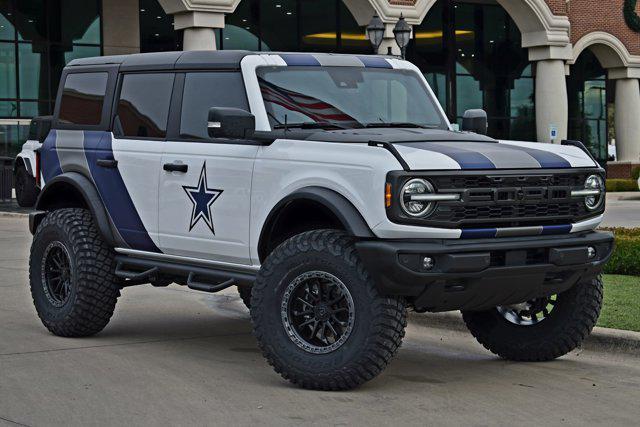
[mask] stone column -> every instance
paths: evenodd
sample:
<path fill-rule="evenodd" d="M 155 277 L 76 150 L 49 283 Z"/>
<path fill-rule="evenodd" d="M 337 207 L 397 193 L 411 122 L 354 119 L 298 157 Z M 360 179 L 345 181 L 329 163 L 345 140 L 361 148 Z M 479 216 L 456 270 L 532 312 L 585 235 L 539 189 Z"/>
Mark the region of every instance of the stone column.
<path fill-rule="evenodd" d="M 130 54 L 140 52 L 140 35 L 138 2 L 126 0 L 102 0 L 102 24 L 103 46 L 104 55 Z"/>
<path fill-rule="evenodd" d="M 191 11 L 187 12 L 174 14 L 174 26 L 175 30 L 184 30 L 183 37 L 183 50 L 216 50 L 215 29 L 224 27 L 224 13 L 219 13 Z"/>
<path fill-rule="evenodd" d="M 615 99 L 615 117 L 616 147 L 617 161 L 627 161 L 636 162 L 640 161 L 640 85 L 638 79 L 634 78 L 621 78 L 616 80 Z"/>
<path fill-rule="evenodd" d="M 158 0 L 166 13 L 174 15 L 174 30 L 184 30 L 183 41 L 183 50 L 216 50 L 215 29 L 219 29 L 224 28 L 224 18 L 226 14 L 234 12 L 240 0 Z"/>
<path fill-rule="evenodd" d="M 568 100 L 565 73 L 565 64 L 563 60 L 559 59 L 545 59 L 536 62 L 535 98 L 537 140 L 540 142 L 547 142 L 560 143 L 561 140 L 567 138 L 568 125 Z M 557 128 L 557 137 L 551 140 L 550 132 L 552 127 Z"/>

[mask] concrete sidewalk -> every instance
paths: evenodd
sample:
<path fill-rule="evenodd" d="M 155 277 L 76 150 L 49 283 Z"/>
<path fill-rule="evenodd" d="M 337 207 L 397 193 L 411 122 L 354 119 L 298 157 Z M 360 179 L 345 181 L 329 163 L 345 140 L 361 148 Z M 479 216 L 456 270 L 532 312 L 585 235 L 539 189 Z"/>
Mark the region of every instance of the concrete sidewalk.
<path fill-rule="evenodd" d="M 28 287 L 28 250 L 31 238 L 26 230 L 26 218 L 0 218 L 0 426 L 171 425 L 428 425 L 586 425 L 635 425 L 640 417 L 640 357 L 622 353 L 604 353 L 586 348 L 549 363 L 516 363 L 503 361 L 488 353 L 464 330 L 448 329 L 429 319 L 428 327 L 410 323 L 402 348 L 389 368 L 378 378 L 355 391 L 335 393 L 306 391 L 294 387 L 276 375 L 263 359 L 253 338 L 248 313 L 232 288 L 223 294 L 203 294 L 173 285 L 167 288 L 135 287 L 124 289 L 111 323 L 101 334 L 85 339 L 66 339 L 50 335 L 36 317 Z"/>

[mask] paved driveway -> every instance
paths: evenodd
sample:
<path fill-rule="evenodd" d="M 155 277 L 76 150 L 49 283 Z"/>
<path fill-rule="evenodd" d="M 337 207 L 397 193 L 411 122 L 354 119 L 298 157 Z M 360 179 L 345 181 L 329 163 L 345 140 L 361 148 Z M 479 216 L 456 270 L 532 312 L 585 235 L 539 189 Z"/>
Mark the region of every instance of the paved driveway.
<path fill-rule="evenodd" d="M 29 239 L 25 219 L 0 218 L 0 425 L 217 425 L 242 424 L 296 425 L 305 424 L 330 425 L 533 425 L 637 425 L 640 414 L 640 358 L 577 351 L 558 361 L 540 364 L 502 362 L 485 351 L 466 333 L 411 326 L 397 358 L 382 376 L 355 391 L 330 393 L 299 390 L 279 378 L 263 360 L 251 335 L 248 314 L 234 293 L 208 295 L 176 287 L 155 289 L 148 286 L 125 289 L 113 320 L 103 333 L 89 339 L 65 339 L 52 336 L 42 327 L 32 307 L 27 282 L 27 258 Z"/>

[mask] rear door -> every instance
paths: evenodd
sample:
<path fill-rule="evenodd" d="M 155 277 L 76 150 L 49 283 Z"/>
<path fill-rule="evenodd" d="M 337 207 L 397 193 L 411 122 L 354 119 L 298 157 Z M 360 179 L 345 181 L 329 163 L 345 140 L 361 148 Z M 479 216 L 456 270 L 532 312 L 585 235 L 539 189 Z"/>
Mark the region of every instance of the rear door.
<path fill-rule="evenodd" d="M 241 73 L 237 71 L 197 71 L 178 74 L 176 82 L 175 105 L 180 105 L 171 115 L 171 133 L 165 143 L 159 193 L 159 237 L 162 251 L 169 254 L 240 264 L 250 264 L 249 245 L 249 230 L 251 183 L 254 160 L 259 146 L 249 141 L 210 139 L 207 133 L 208 112 L 211 107 L 231 107 L 249 109 Z"/>
<path fill-rule="evenodd" d="M 122 219 L 118 228 L 124 239 L 132 249 L 155 252 L 159 252 L 158 225 L 158 192 L 163 146 L 167 133 L 167 124 L 175 76 L 172 72 L 140 72 L 121 75 L 113 125 L 114 138 L 112 143 L 113 155 L 121 180 L 114 179 L 108 182 L 111 189 L 109 197 L 116 212 Z"/>

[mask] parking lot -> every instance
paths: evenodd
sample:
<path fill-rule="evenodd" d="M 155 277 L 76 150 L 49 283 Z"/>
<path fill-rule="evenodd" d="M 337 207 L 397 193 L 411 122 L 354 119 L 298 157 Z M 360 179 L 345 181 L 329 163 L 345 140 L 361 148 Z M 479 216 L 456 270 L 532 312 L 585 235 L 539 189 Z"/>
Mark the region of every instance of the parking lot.
<path fill-rule="evenodd" d="M 541 364 L 522 364 L 500 361 L 475 343 L 468 333 L 410 325 L 403 347 L 385 374 L 352 392 L 315 392 L 296 389 L 276 375 L 262 358 L 251 335 L 248 313 L 232 289 L 223 294 L 207 295 L 176 286 L 158 289 L 147 286 L 125 289 L 110 325 L 99 335 L 86 339 L 66 339 L 53 336 L 42 327 L 32 306 L 28 285 L 28 250 L 30 239 L 25 218 L 0 217 L 0 425 L 49 425 L 142 424 L 146 425 L 265 424 L 290 425 L 308 424 L 337 425 L 433 424 L 468 425 L 635 425 L 640 415 L 640 358 L 579 350 L 560 360 Z"/>

